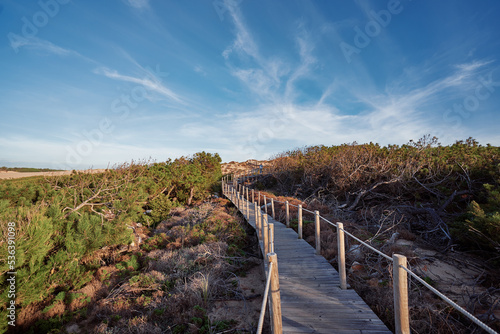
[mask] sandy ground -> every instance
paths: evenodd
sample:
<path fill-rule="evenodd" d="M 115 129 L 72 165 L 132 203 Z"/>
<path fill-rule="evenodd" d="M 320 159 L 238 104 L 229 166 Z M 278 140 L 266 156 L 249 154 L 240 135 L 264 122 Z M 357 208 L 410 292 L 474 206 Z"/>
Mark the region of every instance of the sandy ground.
<path fill-rule="evenodd" d="M 41 176 L 51 176 L 68 175 L 72 173 L 72 171 L 68 171 L 46 172 L 18 172 L 8 171 L 6 172 L 0 172 L 0 179 L 13 179 L 26 177 Z M 92 170 L 88 170 L 82 171 L 87 173 L 91 172 L 93 173 L 97 173 L 105 171 L 105 169 L 94 169 Z"/>

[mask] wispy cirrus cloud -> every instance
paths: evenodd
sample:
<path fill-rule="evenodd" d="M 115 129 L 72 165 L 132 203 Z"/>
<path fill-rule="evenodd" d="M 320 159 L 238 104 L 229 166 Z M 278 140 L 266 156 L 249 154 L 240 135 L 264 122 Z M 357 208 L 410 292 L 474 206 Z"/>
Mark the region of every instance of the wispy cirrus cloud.
<path fill-rule="evenodd" d="M 463 136 L 463 128 L 452 128 L 443 123 L 443 113 L 453 99 L 462 97 L 477 86 L 479 76 L 489 70 L 491 60 L 474 60 L 454 65 L 440 63 L 440 53 L 436 54 L 437 59 L 414 66 L 413 70 L 402 69 L 400 74 L 394 78 L 386 77 L 387 83 L 385 87 L 375 83 L 373 73 L 368 71 L 364 63 L 359 63 L 349 71 L 341 69 L 332 72 L 332 79 L 327 83 L 318 71 L 318 67 L 324 67 L 316 55 L 316 44 L 320 39 L 312 37 L 305 23 L 299 20 L 290 30 L 295 42 L 295 48 L 284 57 L 276 57 L 261 51 L 262 47 L 254 36 L 254 30 L 250 28 L 236 2 L 227 0 L 228 15 L 234 25 L 234 40 L 222 53 L 229 72 L 258 97 L 257 103 L 238 112 L 226 113 L 227 118 L 220 120 L 237 135 L 225 134 L 243 156 L 258 156 L 263 159 L 276 152 L 274 146 L 285 143 L 291 147 L 321 144 L 336 144 L 355 141 L 360 142 L 376 141 L 382 144 L 403 143 L 428 133 L 441 134 L 444 126 L 447 138 L 459 138 Z M 312 84 L 320 89 L 316 101 L 302 90 Z M 194 124 L 190 130 L 208 134 L 211 130 L 203 131 L 204 124 Z M 237 141 L 244 137 L 246 142 Z M 341 105 L 349 110 L 342 109 Z"/>
<path fill-rule="evenodd" d="M 47 40 L 42 39 L 34 36 L 35 37 L 25 37 L 19 38 L 14 41 L 11 41 L 11 47 L 16 50 L 20 48 L 24 48 L 30 50 L 39 54 L 48 55 L 52 55 L 64 57 L 74 57 L 92 64 L 96 65 L 100 64 L 98 62 L 92 59 L 87 57 L 76 51 L 72 49 L 63 47 L 55 44 Z"/>
<path fill-rule="evenodd" d="M 476 60 L 470 62 L 454 65 L 448 73 L 433 79 L 426 78 L 427 84 L 407 89 L 403 87 L 387 89 L 384 93 L 369 94 L 360 92 L 353 88 L 352 92 L 360 102 L 364 103 L 367 107 L 365 112 L 357 116 L 360 123 L 370 125 L 367 129 L 382 130 L 387 131 L 387 137 L 394 138 L 395 143 L 405 135 L 414 139 L 426 133 L 434 134 L 448 142 L 461 137 L 466 126 L 452 128 L 442 119 L 446 109 L 451 107 L 454 99 L 463 99 L 466 95 L 474 92 L 479 83 L 478 78 L 486 72 L 491 70 L 492 61 Z M 398 82 L 410 82 L 414 80 L 420 80 L 421 73 L 428 73 L 425 67 L 417 71 L 414 77 L 403 76 Z M 374 130 L 373 136 L 377 135 Z"/>
<path fill-rule="evenodd" d="M 197 73 L 198 73 L 203 76 L 207 76 L 207 72 L 204 70 L 202 66 L 198 65 L 197 65 L 192 69 Z"/>
<path fill-rule="evenodd" d="M 177 102 L 185 105 L 185 100 L 178 94 L 174 92 L 163 84 L 160 79 L 151 73 L 145 77 L 137 77 L 120 74 L 118 71 L 109 69 L 110 68 L 102 67 L 101 68 L 95 69 L 94 73 L 98 74 L 103 75 L 111 79 L 127 82 L 134 83 L 143 86 L 150 91 L 154 92 L 168 99 L 168 100 Z"/>
<path fill-rule="evenodd" d="M 37 51 L 60 56 L 75 56 L 90 62 L 96 62 L 91 59 L 83 55 L 76 51 L 69 48 L 62 47 L 51 42 L 37 37 L 24 37 L 11 41 L 11 45 L 13 49 L 25 48 L 31 50 Z"/>
<path fill-rule="evenodd" d="M 142 9 L 149 8 L 149 0 L 126 0 L 126 3 L 130 6 L 138 9 Z"/>
<path fill-rule="evenodd" d="M 11 42 L 11 46 L 16 49 L 23 47 L 30 49 L 45 51 L 52 54 L 60 55 L 64 56 L 72 54 L 79 54 L 74 51 L 58 46 L 46 40 L 41 39 L 36 37 L 23 37 Z"/>

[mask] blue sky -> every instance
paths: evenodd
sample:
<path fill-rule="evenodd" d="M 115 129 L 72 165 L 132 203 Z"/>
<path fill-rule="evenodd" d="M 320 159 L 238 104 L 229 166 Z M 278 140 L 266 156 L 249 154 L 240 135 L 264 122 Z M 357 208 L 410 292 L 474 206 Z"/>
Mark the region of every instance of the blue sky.
<path fill-rule="evenodd" d="M 444 145 L 472 136 L 482 144 L 500 145 L 500 19 L 500 2 L 493 0 L 400 0 L 367 1 L 325 0 L 308 1 L 218 0 L 167 1 L 153 0 L 54 0 L 28 1 L 0 0 L 0 165 L 69 168 L 98 168 L 132 160 L 151 158 L 160 161 L 202 151 L 218 152 L 224 161 L 269 158 L 276 153 L 308 145 L 377 142 L 381 144 L 403 144 L 427 134 L 436 135 Z"/>

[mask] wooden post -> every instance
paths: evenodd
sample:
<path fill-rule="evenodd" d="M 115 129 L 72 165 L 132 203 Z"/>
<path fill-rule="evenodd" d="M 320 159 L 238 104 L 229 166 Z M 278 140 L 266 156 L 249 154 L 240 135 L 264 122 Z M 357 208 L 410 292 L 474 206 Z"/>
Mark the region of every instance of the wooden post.
<path fill-rule="evenodd" d="M 338 265 L 340 280 L 340 286 L 343 290 L 347 289 L 346 275 L 345 256 L 345 243 L 344 238 L 343 223 L 338 222 L 337 224 L 338 258 Z"/>
<path fill-rule="evenodd" d="M 320 218 L 319 211 L 316 210 L 315 213 L 315 230 L 316 248 L 316 254 L 319 255 L 321 254 L 321 249 L 320 230 Z"/>
<path fill-rule="evenodd" d="M 268 238 L 269 234 L 268 227 L 268 216 L 266 215 L 264 215 L 262 220 L 263 226 L 262 230 L 263 238 L 264 254 L 270 253 L 269 252 L 269 242 Z"/>
<path fill-rule="evenodd" d="M 405 256 L 397 254 L 393 254 L 393 277 L 394 299 L 395 324 L 396 334 L 410 334 L 409 321 L 408 296 L 408 291 L 407 272 L 400 267 L 406 267 L 407 263 L 407 259 Z"/>
<path fill-rule="evenodd" d="M 270 253 L 274 253 L 274 225 L 273 223 L 269 223 L 268 225 L 269 229 L 269 248 L 268 248 Z"/>
<path fill-rule="evenodd" d="M 244 203 L 246 203 L 246 212 L 247 220 L 251 219 L 250 218 L 250 202 L 248 200 Z"/>
<path fill-rule="evenodd" d="M 269 263 L 272 264 L 272 268 L 270 282 L 270 296 L 271 304 L 270 302 L 272 321 L 272 334 L 283 334 L 282 323 L 281 302 L 280 297 L 280 293 L 279 278 L 277 256 L 274 252 L 269 254 L 267 254 Z"/>
<path fill-rule="evenodd" d="M 259 243 L 262 239 L 262 217 L 261 212 L 262 211 L 258 210 L 257 215 L 257 227 L 258 237 Z"/>
<path fill-rule="evenodd" d="M 272 214 L 272 218 L 275 219 L 275 213 L 274 200 L 275 199 L 271 198 L 271 204 Z"/>
<path fill-rule="evenodd" d="M 258 214 L 258 208 L 257 203 L 254 203 L 254 214 L 255 226 L 257 233 L 258 238 L 260 238 L 259 233 Z"/>
<path fill-rule="evenodd" d="M 251 202 L 254 203 L 255 202 L 254 195 L 254 189 L 252 189 L 251 192 L 251 200 L 252 198 Z"/>
<path fill-rule="evenodd" d="M 298 206 L 298 239 L 302 239 L 303 237 L 303 233 L 302 210 L 302 206 L 300 203 Z"/>
<path fill-rule="evenodd" d="M 290 225 L 290 219 L 289 206 L 289 202 L 287 201 L 285 202 L 286 210 L 286 225 L 289 229 Z"/>
<path fill-rule="evenodd" d="M 267 204 L 266 197 L 264 194 L 263 198 L 264 204 L 264 209 L 266 216 L 268 212 L 267 208 Z"/>
<path fill-rule="evenodd" d="M 246 189 L 246 200 L 249 201 L 249 190 L 247 186 Z"/>
<path fill-rule="evenodd" d="M 260 208 L 260 200 L 261 194 L 259 190 L 258 195 L 258 205 Z"/>

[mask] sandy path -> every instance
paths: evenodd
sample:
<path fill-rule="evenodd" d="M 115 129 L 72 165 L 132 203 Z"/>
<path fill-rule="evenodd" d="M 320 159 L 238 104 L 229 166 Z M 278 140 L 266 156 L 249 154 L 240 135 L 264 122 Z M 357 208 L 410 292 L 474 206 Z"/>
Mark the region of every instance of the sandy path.
<path fill-rule="evenodd" d="M 6 172 L 0 172 L 0 179 L 11 179 L 27 177 L 38 176 L 52 176 L 67 175 L 71 174 L 72 171 L 68 171 L 46 172 L 20 172 L 8 171 Z M 82 172 L 88 172 L 97 173 L 105 171 L 105 169 L 96 169 L 92 170 L 86 170 Z"/>

